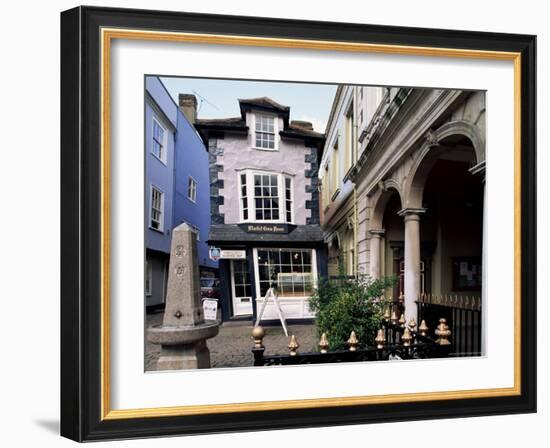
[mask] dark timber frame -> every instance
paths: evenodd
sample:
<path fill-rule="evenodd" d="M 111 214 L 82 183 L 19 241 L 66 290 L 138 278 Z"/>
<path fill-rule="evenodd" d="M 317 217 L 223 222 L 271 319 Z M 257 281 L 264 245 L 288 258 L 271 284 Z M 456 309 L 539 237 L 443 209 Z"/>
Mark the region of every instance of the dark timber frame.
<path fill-rule="evenodd" d="M 154 436 L 318 426 L 533 412 L 536 408 L 536 131 L 536 36 L 368 25 L 150 11 L 79 7 L 61 14 L 61 271 L 61 435 L 79 441 L 148 437 Z M 156 417 L 102 419 L 101 344 L 101 208 L 100 31 L 102 27 L 327 41 L 349 42 L 437 48 L 515 52 L 521 54 L 521 292 L 521 354 L 519 365 L 521 376 L 520 395 L 478 398 L 440 399 L 431 401 L 333 406 Z"/>

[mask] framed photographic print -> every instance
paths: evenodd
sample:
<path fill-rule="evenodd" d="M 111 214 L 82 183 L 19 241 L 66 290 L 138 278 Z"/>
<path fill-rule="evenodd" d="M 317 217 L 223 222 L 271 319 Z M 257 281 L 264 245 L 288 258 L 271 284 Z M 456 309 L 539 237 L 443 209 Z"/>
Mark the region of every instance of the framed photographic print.
<path fill-rule="evenodd" d="M 536 265 L 535 36 L 88 7 L 78 7 L 61 14 L 62 310 L 61 434 L 77 441 L 536 412 Z"/>

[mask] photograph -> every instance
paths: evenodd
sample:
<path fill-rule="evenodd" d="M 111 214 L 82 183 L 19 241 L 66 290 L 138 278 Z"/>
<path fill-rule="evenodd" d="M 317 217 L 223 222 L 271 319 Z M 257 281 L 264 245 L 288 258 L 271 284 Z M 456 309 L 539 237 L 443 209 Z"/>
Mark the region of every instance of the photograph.
<path fill-rule="evenodd" d="M 485 356 L 482 315 L 484 258 L 484 202 L 487 166 L 485 161 L 486 91 L 437 88 L 187 77 L 164 75 L 144 75 L 144 284 L 145 342 L 144 365 L 147 372 L 195 369 L 392 361 Z"/>

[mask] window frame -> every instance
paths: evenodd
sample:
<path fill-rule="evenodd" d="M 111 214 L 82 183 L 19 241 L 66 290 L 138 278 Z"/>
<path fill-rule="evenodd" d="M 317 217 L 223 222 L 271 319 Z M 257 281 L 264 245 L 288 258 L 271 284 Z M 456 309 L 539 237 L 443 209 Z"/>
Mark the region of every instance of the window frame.
<path fill-rule="evenodd" d="M 196 204 L 198 183 L 197 183 L 196 179 L 189 175 L 188 178 L 187 195 L 187 199 Z M 194 194 L 194 198 L 191 197 L 190 194 L 191 189 L 190 188 L 192 184 L 195 187 L 191 190 Z"/>
<path fill-rule="evenodd" d="M 294 209 L 295 197 L 295 193 L 294 176 L 288 173 L 274 172 L 262 170 L 250 169 L 237 171 L 238 178 L 237 183 L 239 191 L 239 214 L 240 222 L 245 223 L 266 223 L 295 224 L 295 213 Z M 277 176 L 277 197 L 279 204 L 279 219 L 261 220 L 256 219 L 256 208 L 254 190 L 254 178 L 256 175 L 260 176 L 264 175 L 273 176 Z M 291 221 L 287 221 L 286 216 L 287 211 L 285 179 L 288 178 L 291 180 Z M 246 180 L 246 196 L 242 195 L 242 186 L 241 176 L 244 175 Z M 243 200 L 245 197 L 247 201 L 247 212 L 248 218 L 245 220 L 244 213 Z"/>
<path fill-rule="evenodd" d="M 252 137 L 252 148 L 257 150 L 266 151 L 279 151 L 278 126 L 278 116 L 273 114 L 265 113 L 253 113 L 253 124 L 252 128 L 253 132 Z M 258 132 L 256 126 L 260 117 L 265 117 L 269 118 L 273 120 L 273 137 L 274 147 L 270 148 L 259 146 L 257 146 L 257 140 L 256 136 Z M 272 134 L 268 132 L 260 131 L 260 133 L 265 134 Z"/>
<path fill-rule="evenodd" d="M 167 165 L 167 150 L 168 152 L 167 143 L 168 139 L 167 138 L 167 127 L 163 125 L 159 119 L 154 115 L 152 115 L 151 136 L 151 154 L 164 165 Z M 155 135 L 155 123 L 162 129 L 163 133 L 163 142 L 161 143 L 156 140 Z M 161 146 L 161 151 L 158 156 L 154 151 L 155 143 L 159 143 Z"/>
<path fill-rule="evenodd" d="M 338 131 L 335 136 L 332 145 L 332 151 L 330 159 L 330 194 L 329 194 L 331 202 L 334 202 L 335 198 L 337 197 L 340 190 L 340 184 L 341 180 L 340 171 L 340 156 L 341 138 L 340 131 Z"/>
<path fill-rule="evenodd" d="M 149 229 L 162 233 L 164 233 L 164 226 L 165 204 L 165 195 L 164 191 L 152 183 L 150 186 L 149 201 Z M 153 216 L 152 218 L 153 212 L 153 191 L 155 190 L 161 194 L 161 203 L 160 214 L 159 229 L 155 228 L 152 224 Z"/>
<path fill-rule="evenodd" d="M 254 273 L 254 281 L 256 300 L 265 298 L 260 295 L 261 287 L 260 275 L 258 257 L 258 251 L 274 251 L 279 250 L 292 252 L 293 251 L 310 251 L 311 262 L 312 288 L 312 293 L 318 286 L 318 281 L 317 250 L 314 248 L 278 247 L 253 247 Z M 312 296 L 310 295 L 305 295 L 301 296 L 278 296 L 284 300 L 303 300 Z"/>

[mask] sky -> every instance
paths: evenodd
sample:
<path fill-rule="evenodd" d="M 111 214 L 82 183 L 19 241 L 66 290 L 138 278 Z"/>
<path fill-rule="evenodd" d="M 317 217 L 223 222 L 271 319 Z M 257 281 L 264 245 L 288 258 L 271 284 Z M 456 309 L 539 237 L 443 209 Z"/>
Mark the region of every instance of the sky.
<path fill-rule="evenodd" d="M 178 104 L 178 93 L 194 93 L 198 101 L 198 118 L 223 118 L 240 116 L 238 98 L 252 98 L 266 96 L 283 105 L 290 107 L 290 120 L 304 120 L 312 123 L 315 131 L 320 132 L 325 132 L 326 124 L 328 120 L 337 85 L 257 81 L 225 80 L 173 77 L 160 77 L 161 80 L 174 100 Z"/>

